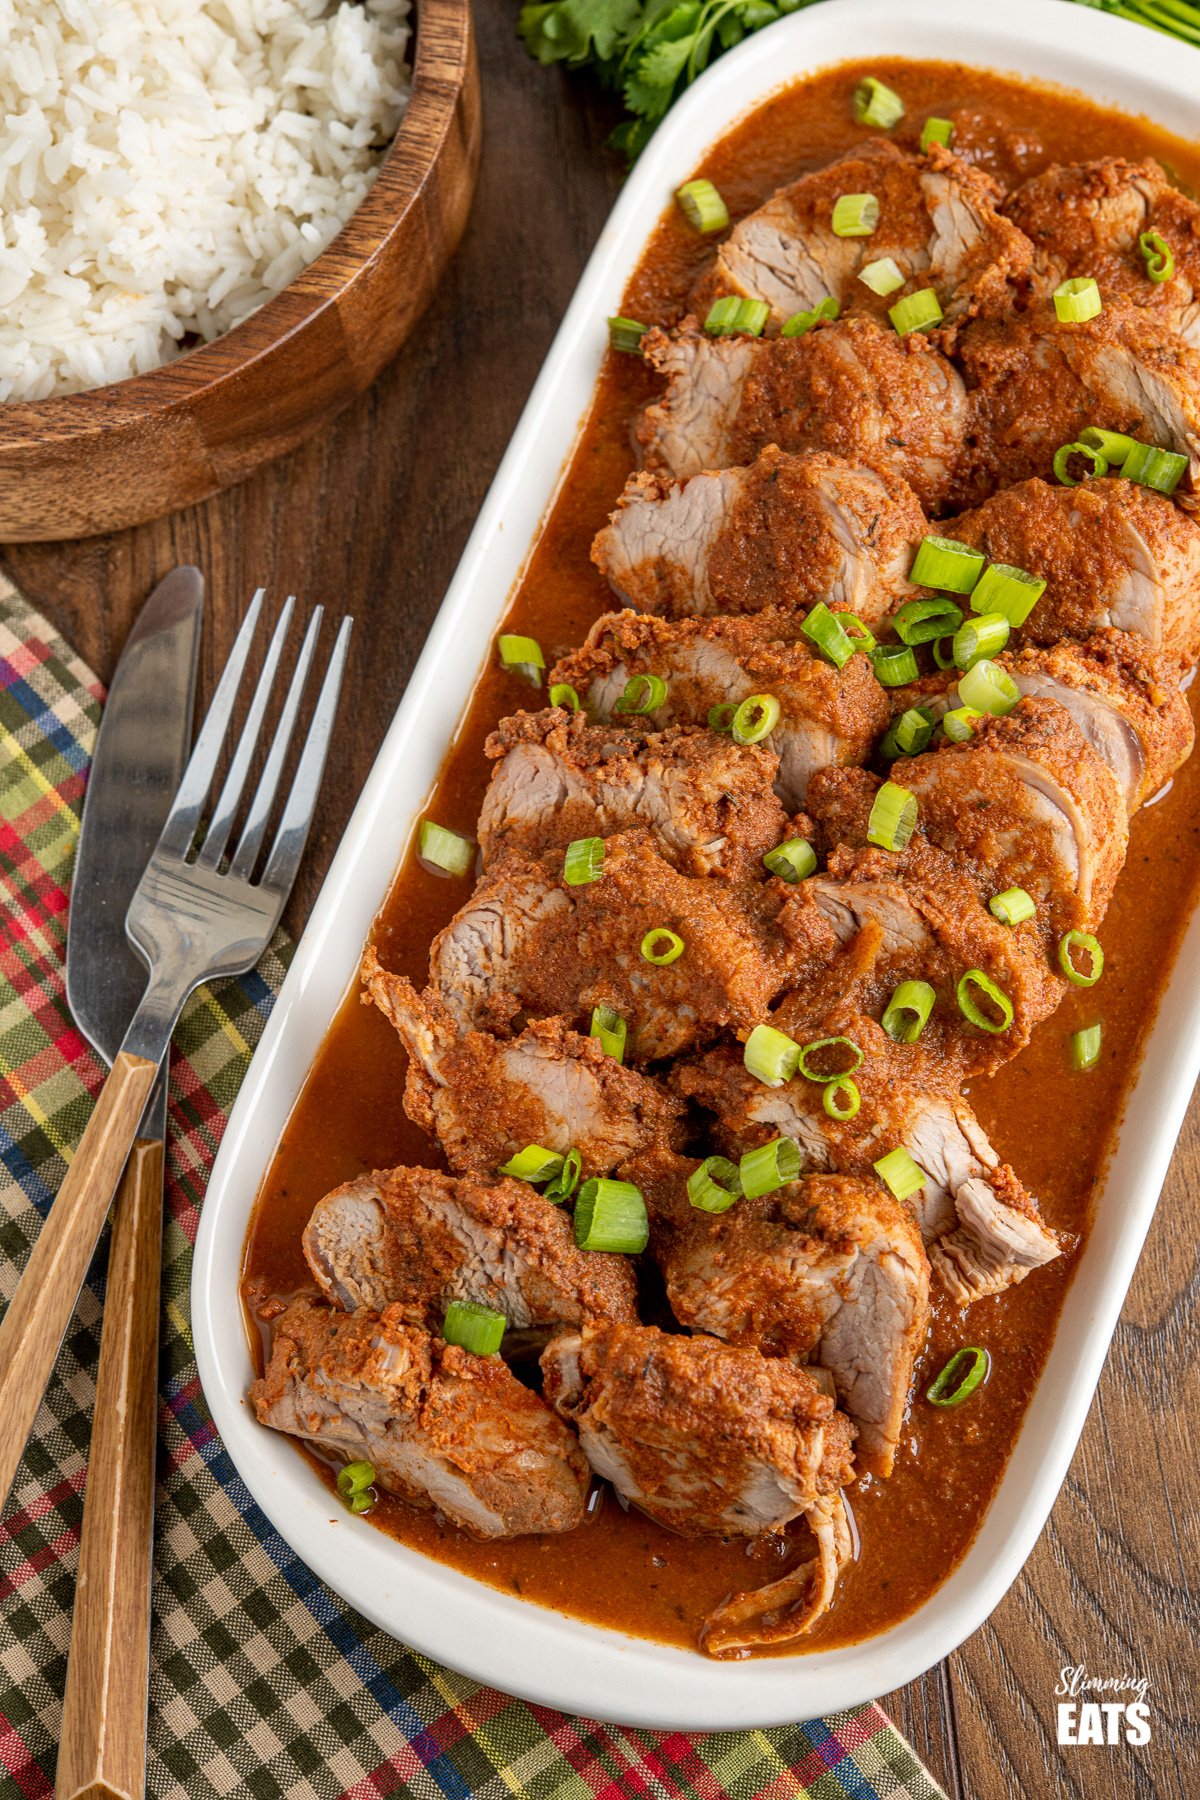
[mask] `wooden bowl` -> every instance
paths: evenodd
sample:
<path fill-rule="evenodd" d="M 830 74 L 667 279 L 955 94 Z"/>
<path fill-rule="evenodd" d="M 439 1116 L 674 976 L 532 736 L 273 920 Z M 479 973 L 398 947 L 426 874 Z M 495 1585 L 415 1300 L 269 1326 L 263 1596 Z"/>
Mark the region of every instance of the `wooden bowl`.
<path fill-rule="evenodd" d="M 117 530 L 201 501 L 296 446 L 363 391 L 402 344 L 423 312 L 465 225 L 479 165 L 480 97 L 470 0 L 418 0 L 413 88 L 401 125 L 370 192 L 333 242 L 288 287 L 224 336 L 150 373 L 94 390 L 36 402 L 0 404 L 0 542 L 54 540 Z"/>

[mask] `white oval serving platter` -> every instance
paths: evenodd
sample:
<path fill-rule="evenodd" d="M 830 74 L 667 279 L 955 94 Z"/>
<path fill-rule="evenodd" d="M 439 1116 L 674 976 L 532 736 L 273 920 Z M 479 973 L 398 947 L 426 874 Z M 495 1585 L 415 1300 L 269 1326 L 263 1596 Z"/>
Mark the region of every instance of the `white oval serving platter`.
<path fill-rule="evenodd" d="M 606 325 L 663 209 L 715 139 L 778 87 L 830 64 L 873 54 L 951 60 L 1053 81 L 1188 136 L 1196 131 L 1200 54 L 1174 40 L 1090 9 L 1035 0 L 959 0 L 948 9 L 942 0 L 832 0 L 771 26 L 723 58 L 679 101 L 634 169 L 596 247 L 522 417 L 334 862 L 225 1132 L 201 1217 L 192 1280 L 192 1313 L 200 1378 L 218 1430 L 247 1488 L 283 1538 L 324 1581 L 375 1624 L 426 1654 L 488 1683 L 561 1710 L 647 1727 L 711 1730 L 762 1726 L 847 1708 L 910 1682 L 978 1629 L 1019 1573 L 1043 1526 L 1069 1466 L 1200 1067 L 1200 915 L 1190 925 L 1143 1062 L 1052 1351 L 1000 1487 L 967 1557 L 915 1615 L 857 1646 L 731 1664 L 598 1628 L 494 1590 L 334 1513 L 327 1490 L 287 1440 L 256 1425 L 244 1399 L 252 1375 L 237 1292 L 243 1239 L 255 1196 L 317 1048 L 355 976 L 362 944 L 390 885 L 579 433 L 606 343 Z"/>

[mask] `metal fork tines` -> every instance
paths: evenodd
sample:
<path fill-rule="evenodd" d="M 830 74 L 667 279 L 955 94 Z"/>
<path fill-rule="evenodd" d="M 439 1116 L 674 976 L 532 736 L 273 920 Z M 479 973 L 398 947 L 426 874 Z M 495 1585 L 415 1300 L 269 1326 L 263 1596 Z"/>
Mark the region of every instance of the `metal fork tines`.
<path fill-rule="evenodd" d="M 221 677 L 163 832 L 132 900 L 127 918 L 127 934 L 150 967 L 150 984 L 122 1046 L 129 1054 L 154 1059 L 165 1045 L 184 999 L 203 981 L 243 972 L 262 955 L 290 892 L 310 828 L 327 755 L 347 655 L 352 620 L 341 622 L 288 794 L 259 878 L 255 876 L 321 632 L 322 608 L 314 608 L 252 801 L 231 857 L 225 860 L 282 659 L 295 601 L 288 600 L 273 633 L 247 715 L 206 828 L 200 824 L 213 789 L 263 605 L 264 590 L 257 591 Z"/>
<path fill-rule="evenodd" d="M 294 608 L 290 600 L 274 631 L 249 708 L 205 829 L 201 823 L 212 794 L 265 597 L 256 595 L 220 681 L 170 813 L 128 910 L 126 930 L 149 967 L 149 981 L 73 1159 L 0 1324 L 0 1506 L 9 1489 L 140 1119 L 184 1002 L 203 981 L 248 970 L 265 950 L 294 881 L 314 813 L 346 662 L 351 620 L 342 620 L 273 836 L 268 833 L 322 628 L 319 608 L 310 621 L 241 830 L 235 841 L 236 823 L 270 707 Z"/>

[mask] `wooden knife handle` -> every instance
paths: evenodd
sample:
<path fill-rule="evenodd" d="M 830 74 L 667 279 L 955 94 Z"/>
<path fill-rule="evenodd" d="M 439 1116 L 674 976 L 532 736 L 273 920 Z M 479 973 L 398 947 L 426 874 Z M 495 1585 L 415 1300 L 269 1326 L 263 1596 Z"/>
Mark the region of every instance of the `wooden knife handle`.
<path fill-rule="evenodd" d="M 55 1789 L 56 1800 L 143 1800 L 145 1788 L 146 1719 L 150 1627 L 157 1399 L 157 1361 L 163 1205 L 163 1141 L 138 1140 L 127 1165 L 114 1220 L 73 1623 Z"/>
<path fill-rule="evenodd" d="M 118 1181 L 156 1074 L 154 1062 L 122 1053 L 115 1062 L 0 1325 L 0 1508 L 8 1495 Z"/>

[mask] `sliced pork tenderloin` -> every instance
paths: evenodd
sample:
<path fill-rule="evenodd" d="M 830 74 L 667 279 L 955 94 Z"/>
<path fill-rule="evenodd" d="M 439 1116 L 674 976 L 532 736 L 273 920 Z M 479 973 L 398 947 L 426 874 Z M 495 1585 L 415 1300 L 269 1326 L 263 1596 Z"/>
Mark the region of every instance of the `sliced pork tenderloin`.
<path fill-rule="evenodd" d="M 590 1174 L 605 1175 L 652 1144 L 674 1145 L 680 1138 L 682 1106 L 656 1082 L 604 1053 L 598 1040 L 578 1034 L 556 1018 L 532 1023 L 516 1036 L 500 1040 L 478 1030 L 461 1034 L 448 1009 L 432 990 L 420 996 L 408 981 L 385 970 L 369 945 L 363 964 L 364 998 L 379 1007 L 397 1031 L 409 1056 L 404 1105 L 409 1117 L 438 1140 L 453 1171 L 487 1176 L 529 1143 L 564 1153 L 576 1147 Z"/>
<path fill-rule="evenodd" d="M 964 384 L 953 364 L 920 332 L 901 337 L 890 327 L 861 316 L 823 324 L 796 338 L 713 338 L 689 324 L 670 334 L 653 329 L 643 341 L 643 357 L 668 380 L 665 394 L 644 413 L 638 432 L 645 469 L 680 479 L 750 463 L 769 445 L 791 453 L 822 451 L 873 467 L 910 485 L 922 508 L 939 513 L 953 505 L 970 414 Z"/>
<path fill-rule="evenodd" d="M 627 1060 L 639 1063 L 657 1060 L 711 1039 L 723 1029 L 752 1022 L 787 982 L 797 952 L 788 920 L 793 891 L 777 880 L 746 884 L 731 890 L 727 883 L 682 875 L 659 855 L 649 833 L 631 831 L 604 839 L 603 867 L 597 877 L 573 886 L 566 878 L 565 854 L 557 850 L 529 863 L 508 862 L 486 876 L 431 947 L 431 984 L 461 1032 L 483 1029 L 505 1034 L 519 1016 L 560 1018 L 586 1030 L 595 1006 L 612 1007 L 628 1024 Z M 654 962 L 655 933 L 675 933 L 684 947 L 669 960 Z"/>
<path fill-rule="evenodd" d="M 682 482 L 648 474 L 632 477 L 610 522 L 596 537 L 591 556 L 621 598 L 637 610 L 671 618 L 807 609 L 820 601 L 852 611 L 873 628 L 913 592 L 906 577 L 927 525 L 915 495 L 904 480 L 820 451 L 792 457 L 771 446 L 750 467 L 696 475 Z"/>
<path fill-rule="evenodd" d="M 663 1273 L 671 1309 L 682 1324 L 727 1340 L 816 1364 L 832 1374 L 839 1404 L 857 1427 L 856 1465 L 882 1475 L 891 1474 L 915 1363 L 924 1342 L 929 1315 L 929 1266 L 913 1214 L 876 1183 L 845 1176 L 807 1176 L 764 1197 L 740 1197 L 728 1211 L 715 1215 L 690 1205 L 686 1183 L 696 1164 L 690 1159 L 654 1151 L 630 1166 L 651 1211 L 651 1249 Z"/>
<path fill-rule="evenodd" d="M 404 1321 L 401 1308 L 347 1314 L 301 1296 L 273 1324 L 271 1359 L 250 1395 L 259 1423 L 309 1441 L 328 1456 L 371 1462 L 379 1486 L 419 1506 L 432 1508 L 477 1537 L 491 1539 L 570 1530 L 583 1522 L 588 1466 L 573 1436 L 549 1406 L 514 1377 L 500 1357 L 476 1357 Z"/>
<path fill-rule="evenodd" d="M 997 211 L 1001 192 L 996 183 L 937 144 L 924 155 L 903 150 L 886 137 L 871 138 L 777 192 L 765 204 L 739 221 L 719 250 L 713 275 L 703 284 L 702 299 L 726 292 L 764 300 L 772 307 L 768 329 L 779 330 L 795 312 L 813 309 L 828 295 L 845 307 L 883 317 L 897 296 L 880 297 L 858 278 L 866 264 L 889 256 L 897 263 L 911 292 L 930 286 L 937 292 L 947 326 L 979 313 L 1007 314 L 1022 288 L 1030 266 L 1031 248 L 1023 233 Z M 868 237 L 842 237 L 833 233 L 832 218 L 836 201 L 845 194 L 873 194 L 879 203 L 879 222 Z"/>
<path fill-rule="evenodd" d="M 1109 303 L 1090 321 L 1066 324 L 1057 319 L 1052 301 L 1038 301 L 1019 317 L 974 322 L 963 332 L 956 355 L 968 385 L 972 418 L 970 455 L 964 460 L 962 486 L 968 504 L 978 505 L 997 490 L 1036 476 L 1051 479 L 1056 451 L 1092 424 L 1183 454 L 1190 464 L 1179 493 L 1190 500 L 1200 462 L 1200 348 L 1185 344 L 1155 310 L 1123 302 Z"/>
<path fill-rule="evenodd" d="M 741 618 L 727 617 L 676 622 L 623 612 L 598 619 L 583 646 L 556 664 L 551 680 L 573 684 L 593 720 L 620 721 L 616 707 L 632 675 L 654 673 L 667 682 L 667 696 L 649 721 L 658 729 L 674 723 L 705 724 L 712 709 L 765 693 L 779 700 L 781 719 L 763 743 L 780 758 L 775 790 L 789 813 L 801 809 L 812 772 L 829 764 L 865 762 L 891 714 L 886 695 L 865 656 L 855 653 L 840 671 L 817 653 L 801 632 L 798 617 L 771 611 Z"/>
<path fill-rule="evenodd" d="M 700 1637 L 710 1655 L 741 1654 L 754 1645 L 786 1641 L 807 1631 L 829 1604 L 847 1548 L 834 1522 L 841 1518 L 840 1490 L 852 1477 L 853 1426 L 811 1374 L 783 1358 L 766 1358 L 753 1348 L 729 1346 L 710 1336 L 678 1337 L 646 1326 L 610 1325 L 563 1333 L 551 1341 L 541 1359 L 547 1400 L 574 1426 L 593 1469 L 654 1520 L 683 1535 L 760 1536 L 802 1518 L 810 1520 L 816 1539 L 815 1554 L 781 1583 L 770 1584 L 770 1599 L 757 1608 L 749 1594 L 732 1597 L 712 1615 Z"/>
<path fill-rule="evenodd" d="M 324 1296 L 343 1310 L 401 1308 L 406 1319 L 439 1333 L 450 1301 L 473 1302 L 503 1313 L 515 1333 L 600 1319 L 636 1320 L 636 1282 L 630 1258 L 577 1250 L 568 1214 L 526 1183 L 500 1178 L 487 1184 L 422 1168 L 397 1168 L 359 1177 L 333 1190 L 316 1204 L 303 1236 L 304 1255 Z"/>
<path fill-rule="evenodd" d="M 1002 209 L 1033 245 L 1031 284 L 1035 292 L 1049 296 L 1068 277 L 1095 278 L 1103 296 L 1162 311 L 1170 328 L 1186 341 L 1200 348 L 1200 205 L 1174 185 L 1162 167 L 1151 158 L 1139 163 L 1111 157 L 1073 164 L 1054 164 L 1024 182 L 1005 199 Z M 1156 232 L 1170 248 L 1174 268 L 1170 280 L 1148 281 L 1146 262 L 1139 249 L 1139 239 L 1144 232 Z"/>
<path fill-rule="evenodd" d="M 1053 645 L 1066 636 L 1082 640 L 1107 627 L 1142 638 L 1150 652 L 1192 663 L 1200 656 L 1200 522 L 1172 500 L 1132 481 L 1110 477 L 1069 487 L 1032 477 L 991 496 L 979 507 L 939 526 L 941 534 L 985 551 L 991 561 L 1021 568 L 1047 581 L 1046 589 L 1014 636 L 1014 643 Z"/>
<path fill-rule="evenodd" d="M 593 725 L 584 713 L 569 714 L 555 709 L 537 714 L 521 713 L 502 721 L 485 746 L 495 765 L 480 817 L 478 834 L 486 869 L 510 855 L 528 859 L 583 837 L 611 835 L 631 827 L 649 827 L 662 854 L 685 874 L 731 876 L 760 864 L 761 856 L 787 836 L 787 814 L 774 792 L 779 757 L 764 745 L 742 745 L 703 726 L 678 726 L 659 731 L 639 729 L 639 721 L 618 714 L 611 725 Z"/>

